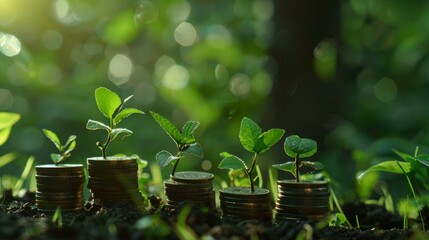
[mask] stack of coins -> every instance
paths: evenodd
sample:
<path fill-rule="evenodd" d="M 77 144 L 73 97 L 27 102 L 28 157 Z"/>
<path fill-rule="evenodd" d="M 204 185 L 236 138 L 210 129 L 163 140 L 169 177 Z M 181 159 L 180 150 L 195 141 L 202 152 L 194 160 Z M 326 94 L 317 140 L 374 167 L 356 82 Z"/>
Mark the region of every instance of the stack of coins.
<path fill-rule="evenodd" d="M 237 218 L 243 220 L 254 220 L 263 221 L 267 222 L 272 220 L 272 209 L 270 203 L 270 192 L 266 189 L 255 188 L 254 192 L 251 192 L 250 187 L 228 187 L 230 188 L 220 189 L 220 198 L 221 208 L 223 213 L 223 217 L 230 217 Z"/>
<path fill-rule="evenodd" d="M 275 218 L 277 222 L 288 220 L 302 220 L 319 221 L 326 217 L 329 213 L 329 193 L 328 186 L 326 181 L 306 182 L 298 182 L 287 180 L 278 181 L 278 196 L 276 204 L 276 213 Z"/>
<path fill-rule="evenodd" d="M 36 199 L 36 205 L 40 211 L 49 212 L 55 211 L 58 207 L 63 211 L 79 211 L 83 209 L 83 187 L 85 179 L 83 165 L 79 164 L 62 164 L 60 165 L 49 164 L 45 165 L 40 165 L 36 166 L 36 180 L 37 184 Z"/>
<path fill-rule="evenodd" d="M 183 172 L 178 172 L 171 176 L 169 180 L 165 180 L 164 183 L 165 195 L 167 196 L 167 200 L 166 207 L 173 209 L 178 209 L 181 202 L 186 202 L 192 204 L 196 206 L 201 207 L 215 208 L 215 193 L 213 189 L 213 183 L 214 175 L 209 173 L 204 172 L 192 171 L 185 171 Z"/>
<path fill-rule="evenodd" d="M 92 194 L 92 198 L 101 201 L 104 206 L 112 206 L 120 202 L 124 202 L 125 201 L 133 203 L 134 206 L 142 208 L 144 199 L 138 189 L 138 178 L 137 174 L 138 170 L 136 159 L 128 158 L 123 159 L 117 158 L 110 158 L 106 159 L 102 158 L 89 158 L 87 160 L 89 176 L 88 181 L 88 188 Z"/>

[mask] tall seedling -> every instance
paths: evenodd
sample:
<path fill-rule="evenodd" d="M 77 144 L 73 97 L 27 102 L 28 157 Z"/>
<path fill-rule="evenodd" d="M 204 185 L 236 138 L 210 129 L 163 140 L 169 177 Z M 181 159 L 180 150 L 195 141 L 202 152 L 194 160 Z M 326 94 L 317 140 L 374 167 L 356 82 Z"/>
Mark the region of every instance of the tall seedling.
<path fill-rule="evenodd" d="M 157 163 L 163 168 L 171 163 L 174 163 L 173 169 L 171 175 L 175 176 L 174 175 L 179 162 L 184 156 L 183 154 L 191 154 L 201 158 L 203 157 L 203 152 L 202 148 L 198 142 L 197 144 L 194 134 L 200 123 L 195 121 L 190 121 L 186 122 L 181 131 L 172 123 L 161 115 L 151 111 L 150 113 L 152 116 L 166 133 L 172 138 L 175 143 L 177 147 L 177 151 L 176 156 L 167 151 L 163 150 L 157 153 L 156 158 Z"/>
<path fill-rule="evenodd" d="M 89 119 L 87 123 L 86 128 L 90 130 L 104 130 L 108 133 L 106 139 L 104 143 L 97 142 L 96 144 L 102 152 L 102 157 L 106 159 L 106 150 L 110 143 L 120 135 L 124 137 L 131 135 L 133 132 L 126 128 L 117 128 L 118 123 L 128 116 L 135 114 L 143 114 L 145 113 L 135 108 L 123 108 L 124 104 L 134 96 L 132 95 L 126 98 L 122 101 L 120 97 L 114 92 L 104 87 L 100 87 L 95 90 L 95 98 L 98 108 L 101 112 L 109 121 L 108 125 L 101 122 Z"/>
<path fill-rule="evenodd" d="M 239 138 L 242 145 L 249 152 L 253 153 L 252 163 L 250 168 L 248 168 L 244 161 L 240 158 L 234 155 L 224 152 L 220 154 L 223 158 L 218 167 L 221 169 L 225 169 L 244 170 L 250 182 L 250 186 L 251 192 L 254 192 L 254 180 L 252 177 L 252 173 L 255 168 L 258 159 L 261 154 L 267 151 L 276 143 L 281 139 L 285 131 L 282 129 L 271 129 L 265 132 L 262 132 L 262 129 L 253 121 L 250 118 L 244 117 L 241 122 L 239 134 Z"/>

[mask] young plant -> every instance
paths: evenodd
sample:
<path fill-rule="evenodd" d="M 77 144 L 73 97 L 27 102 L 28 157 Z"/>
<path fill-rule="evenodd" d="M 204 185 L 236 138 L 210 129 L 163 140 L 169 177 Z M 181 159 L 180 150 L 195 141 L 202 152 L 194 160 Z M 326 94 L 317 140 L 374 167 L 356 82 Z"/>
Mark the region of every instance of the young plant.
<path fill-rule="evenodd" d="M 357 178 L 358 181 L 362 179 L 365 175 L 371 172 L 386 172 L 400 174 L 404 175 L 406 179 L 411 192 L 416 203 L 418 208 L 421 206 L 418 199 L 419 199 L 413 186 L 413 182 L 418 183 L 418 187 L 419 186 L 427 190 L 429 189 L 429 184 L 426 182 L 429 177 L 429 155 L 425 154 L 419 154 L 419 149 L 417 146 L 413 155 L 408 154 L 394 150 L 393 151 L 404 161 L 393 160 L 389 160 L 381 162 L 369 168 L 360 174 Z M 425 224 L 420 210 L 419 213 L 423 231 L 425 231 Z"/>
<path fill-rule="evenodd" d="M 102 157 L 107 160 L 106 154 L 106 150 L 110 143 L 120 135 L 123 135 L 123 138 L 132 134 L 133 133 L 131 130 L 124 128 L 117 128 L 117 124 L 127 117 L 134 114 L 143 114 L 145 113 L 135 108 L 123 108 L 124 104 L 134 96 L 132 95 L 126 98 L 122 101 L 120 97 L 114 92 L 104 87 L 100 87 L 95 90 L 95 98 L 98 108 L 103 115 L 109 119 L 109 124 L 107 125 L 101 122 L 92 120 L 88 120 L 86 128 L 90 130 L 103 130 L 107 131 L 107 137 L 104 143 L 97 142 L 96 144 L 102 152 Z"/>
<path fill-rule="evenodd" d="M 284 150 L 287 155 L 295 159 L 293 162 L 287 162 L 282 164 L 278 164 L 272 165 L 281 170 L 291 172 L 295 176 L 296 182 L 300 182 L 300 167 L 305 166 L 312 168 L 314 172 L 316 170 L 320 170 L 324 167 L 322 163 L 318 162 L 302 161 L 301 158 L 305 158 L 314 155 L 317 151 L 317 144 L 314 140 L 307 138 L 301 138 L 297 135 L 291 135 L 285 139 L 284 146 Z"/>
<path fill-rule="evenodd" d="M 152 116 L 166 133 L 172 138 L 175 143 L 177 147 L 177 153 L 178 154 L 174 155 L 165 150 L 163 150 L 156 154 L 156 160 L 159 165 L 163 168 L 172 162 L 174 164 L 173 169 L 171 175 L 175 176 L 174 175 L 179 162 L 184 156 L 182 155 L 185 153 L 194 155 L 201 158 L 203 157 L 203 151 L 201 146 L 197 143 L 195 138 L 194 133 L 200 123 L 195 121 L 190 121 L 186 122 L 181 131 L 172 123 L 168 120 L 162 116 L 156 113 L 151 111 L 150 113 Z"/>
<path fill-rule="evenodd" d="M 55 133 L 49 130 L 45 129 L 41 130 L 47 138 L 52 141 L 55 146 L 58 150 L 59 153 L 53 153 L 50 155 L 52 160 L 56 165 L 63 161 L 67 158 L 71 156 L 71 152 L 75 149 L 76 143 L 76 136 L 74 135 L 69 136 L 69 137 L 64 145 L 61 144 L 61 142 L 58 137 Z"/>
<path fill-rule="evenodd" d="M 244 161 L 240 158 L 234 155 L 224 152 L 220 154 L 223 158 L 218 167 L 222 169 L 244 170 L 249 180 L 251 192 L 254 192 L 254 180 L 252 177 L 252 173 L 255 168 L 259 155 L 267 151 L 276 143 L 281 139 L 285 131 L 282 129 L 271 129 L 265 132 L 262 132 L 262 129 L 253 121 L 250 118 L 244 117 L 241 122 L 239 134 L 239 138 L 242 145 L 245 149 L 253 154 L 252 164 L 250 168 L 248 168 Z"/>

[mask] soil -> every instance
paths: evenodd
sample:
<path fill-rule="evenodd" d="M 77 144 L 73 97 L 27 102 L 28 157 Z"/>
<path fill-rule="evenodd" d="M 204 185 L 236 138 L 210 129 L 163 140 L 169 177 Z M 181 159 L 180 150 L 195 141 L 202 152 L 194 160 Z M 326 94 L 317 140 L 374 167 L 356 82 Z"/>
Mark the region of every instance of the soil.
<path fill-rule="evenodd" d="M 177 223 L 181 221 L 181 211 L 177 212 L 164 208 L 161 199 L 153 196 L 149 198 L 151 209 L 137 209 L 127 202 L 119 203 L 113 207 L 107 208 L 94 201 L 87 201 L 84 211 L 77 213 L 62 213 L 62 227 L 52 221 L 52 216 L 38 211 L 35 205 L 35 192 L 27 192 L 18 198 L 12 196 L 11 191 L 5 191 L 0 206 L 0 239 L 155 239 L 189 239 L 188 235 L 184 235 Z M 376 205 L 366 205 L 362 203 L 348 203 L 343 206 L 344 212 L 352 224 L 356 226 L 355 220 L 357 215 L 361 228 L 329 227 L 327 223 L 315 223 L 304 221 L 297 222 L 287 221 L 280 224 L 250 222 L 227 218 L 222 218 L 219 209 L 208 211 L 192 207 L 185 223 L 193 230 L 185 233 L 194 232 L 197 237 L 205 237 L 209 239 L 256 239 L 285 239 L 328 239 L 332 240 L 341 239 L 429 239 L 429 234 L 411 230 L 402 230 L 402 219 L 399 215 L 387 212 L 383 207 Z M 422 211 L 425 223 L 429 225 L 429 210 L 426 206 Z M 410 226 L 419 222 L 410 219 Z"/>

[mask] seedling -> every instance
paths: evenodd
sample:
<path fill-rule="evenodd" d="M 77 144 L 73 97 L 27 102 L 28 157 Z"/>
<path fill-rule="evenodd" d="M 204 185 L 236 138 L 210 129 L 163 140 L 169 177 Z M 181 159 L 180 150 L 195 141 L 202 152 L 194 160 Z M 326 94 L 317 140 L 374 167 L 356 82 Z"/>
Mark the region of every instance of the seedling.
<path fill-rule="evenodd" d="M 241 122 L 239 134 L 239 138 L 242 145 L 245 149 L 253 154 L 252 164 L 250 168 L 248 168 L 244 161 L 240 158 L 234 155 L 224 152 L 220 154 L 223 158 L 218 167 L 222 169 L 244 170 L 249 180 L 251 192 L 254 192 L 254 180 L 252 177 L 252 173 L 255 168 L 259 155 L 267 151 L 276 143 L 281 139 L 285 131 L 282 129 L 271 129 L 265 132 L 262 132 L 262 129 L 253 121 L 250 118 L 244 117 Z"/>
<path fill-rule="evenodd" d="M 183 154 L 191 154 L 201 158 L 203 157 L 203 152 L 202 148 L 199 143 L 197 143 L 195 138 L 194 133 L 200 123 L 195 121 L 190 121 L 186 122 L 181 131 L 172 123 L 168 120 L 162 116 L 156 113 L 151 111 L 150 113 L 152 116 L 166 133 L 172 138 L 175 143 L 177 147 L 177 153 L 178 154 L 174 155 L 164 149 L 156 154 L 156 160 L 159 165 L 163 168 L 171 163 L 175 164 L 174 165 L 171 175 L 175 176 L 174 175 L 179 162 L 183 158 Z"/>
<path fill-rule="evenodd" d="M 294 162 L 287 162 L 282 164 L 278 164 L 272 165 L 281 170 L 291 172 L 295 176 L 296 182 L 300 182 L 300 167 L 305 166 L 309 167 L 314 170 L 320 170 L 324 167 L 322 163 L 318 162 L 302 161 L 301 158 L 305 158 L 314 155 L 317 151 L 317 144 L 314 140 L 307 138 L 301 138 L 297 135 L 291 135 L 285 139 L 284 146 L 284 150 L 287 155 L 294 158 Z"/>
<path fill-rule="evenodd" d="M 74 135 L 69 136 L 65 144 L 63 145 L 62 146 L 61 142 L 58 137 L 55 133 L 49 130 L 45 129 L 41 130 L 47 138 L 52 141 L 55 146 L 58 150 L 59 153 L 53 153 L 50 155 L 52 160 L 56 165 L 63 161 L 67 158 L 71 156 L 71 152 L 75 149 L 76 143 L 76 136 Z"/>
<path fill-rule="evenodd" d="M 357 178 L 359 180 L 363 178 L 367 174 L 371 172 L 386 172 L 399 174 L 403 174 L 406 178 L 408 184 L 414 199 L 419 209 L 420 205 L 416 192 L 412 183 L 413 182 L 419 183 L 424 189 L 429 189 L 429 185 L 427 184 L 427 180 L 429 176 L 429 155 L 425 154 L 419 154 L 419 149 L 417 146 L 414 153 L 414 156 L 394 150 L 393 151 L 404 161 L 392 160 L 384 161 L 377 164 L 369 168 L 360 174 Z M 423 231 L 425 231 L 425 223 L 424 223 L 421 211 L 419 213 Z"/>
<path fill-rule="evenodd" d="M 102 157 L 106 160 L 106 151 L 111 142 L 115 139 L 120 135 L 123 135 L 123 138 L 132 134 L 133 133 L 131 130 L 124 128 L 117 128 L 117 124 L 127 117 L 134 114 L 143 114 L 145 113 L 135 108 L 123 108 L 124 104 L 134 96 L 132 95 L 126 98 L 122 101 L 120 97 L 114 92 L 104 87 L 100 87 L 95 90 L 95 97 L 97 106 L 103 115 L 109 119 L 109 124 L 107 125 L 101 122 L 92 120 L 88 120 L 86 128 L 90 130 L 107 130 L 107 137 L 104 143 L 97 142 L 96 144 L 102 152 Z"/>

